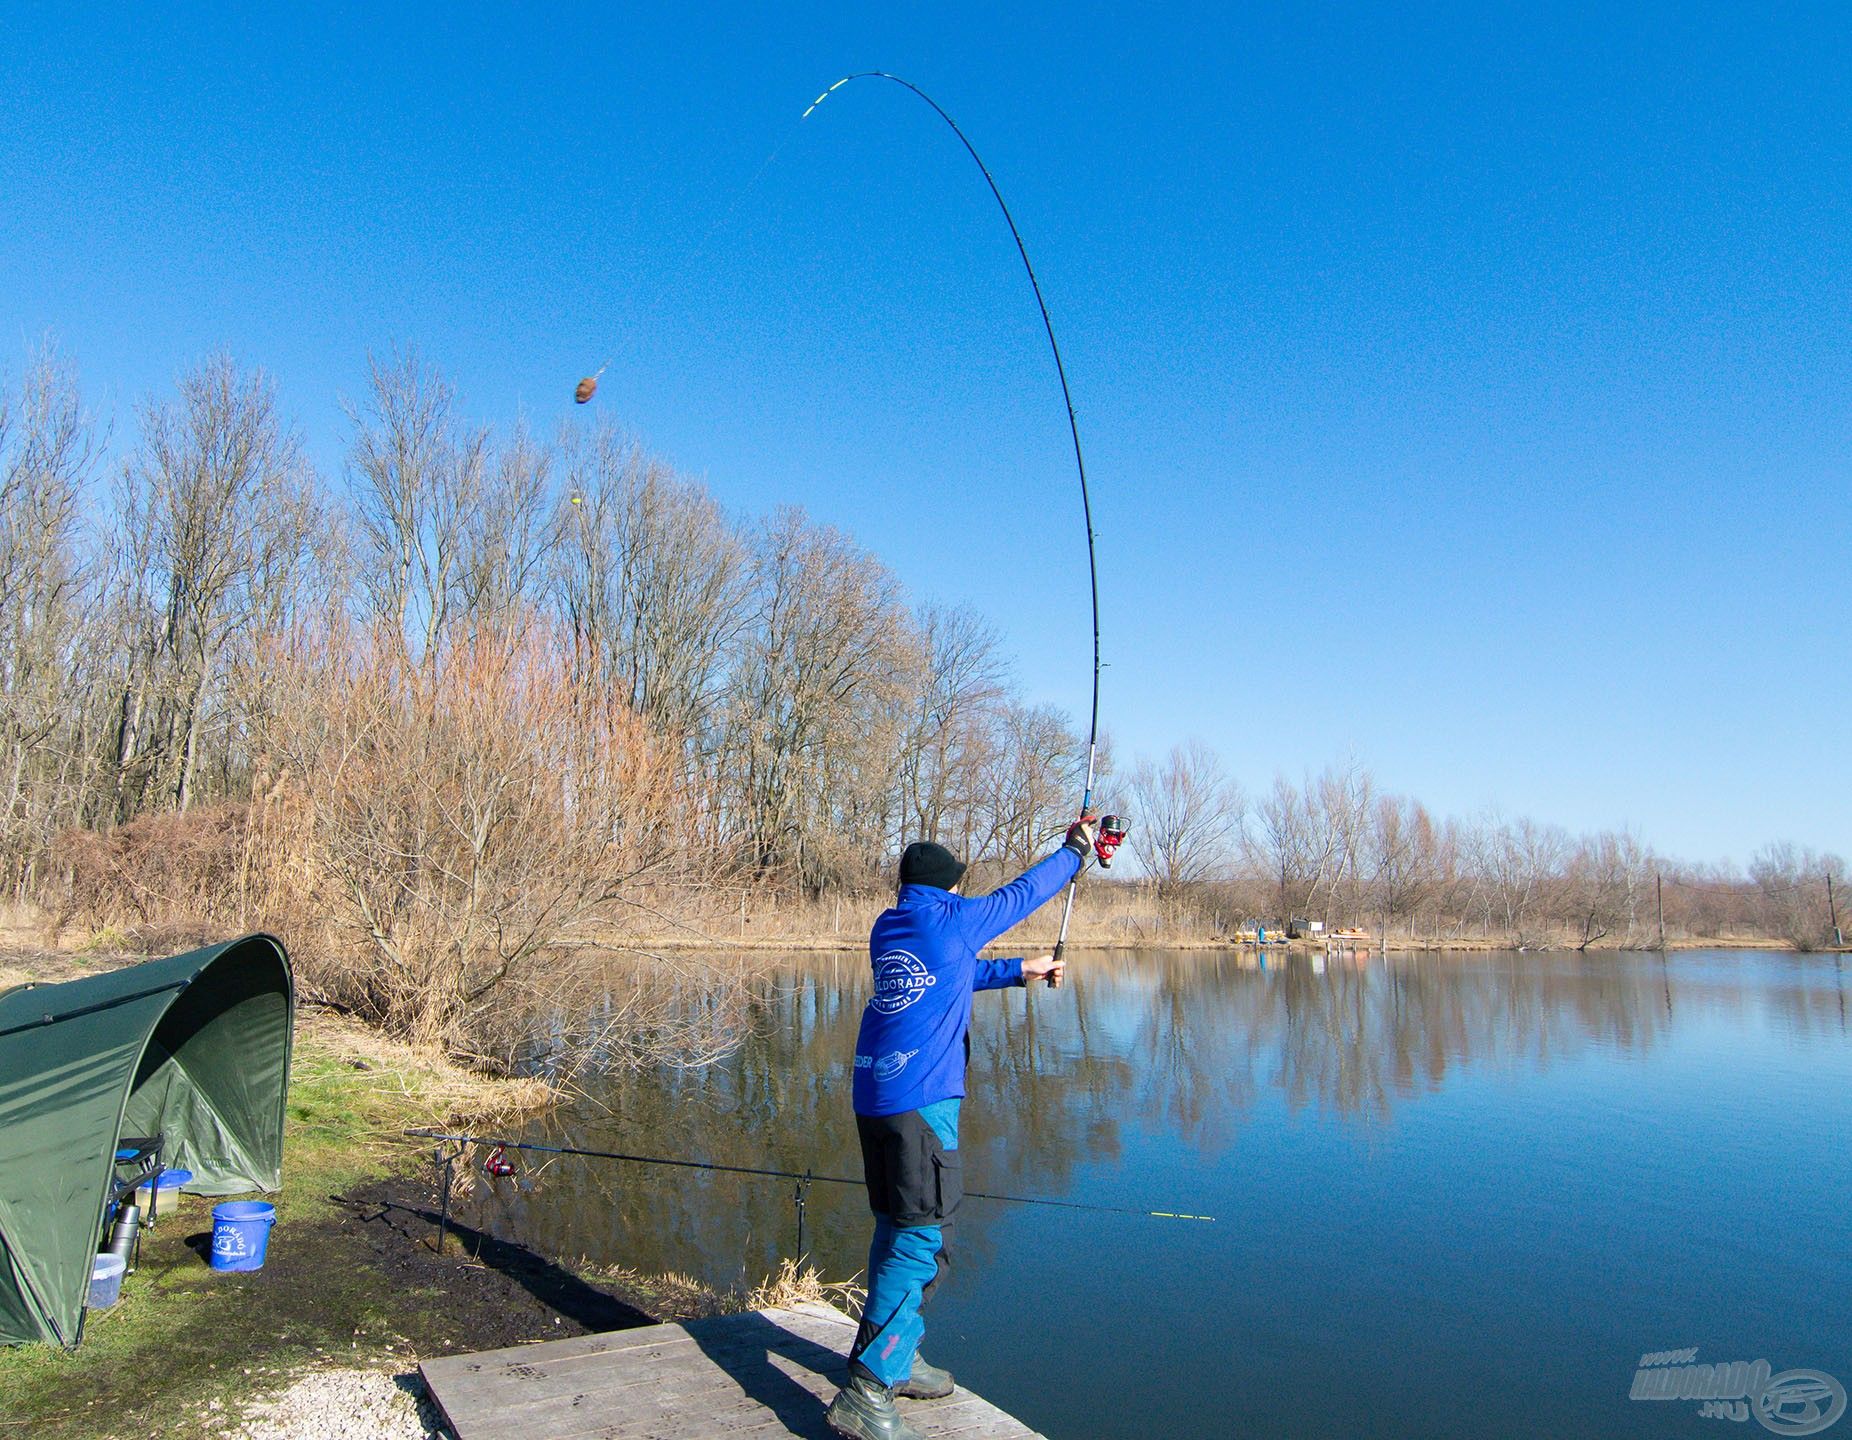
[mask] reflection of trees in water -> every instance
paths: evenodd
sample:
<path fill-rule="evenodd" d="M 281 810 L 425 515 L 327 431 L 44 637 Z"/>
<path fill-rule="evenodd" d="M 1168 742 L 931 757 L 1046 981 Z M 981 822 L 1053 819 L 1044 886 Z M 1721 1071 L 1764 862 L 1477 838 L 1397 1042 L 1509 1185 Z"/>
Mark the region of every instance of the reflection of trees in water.
<path fill-rule="evenodd" d="M 1648 1047 L 1661 1036 L 1668 1020 L 1658 1001 L 1658 977 L 1634 964 L 1567 954 L 1462 961 L 1430 956 L 1334 967 L 1321 976 L 1289 969 L 1279 989 L 1285 1013 L 1276 1081 L 1294 1105 L 1315 1103 L 1344 1115 L 1386 1121 L 1396 1101 L 1441 1088 L 1450 1070 L 1464 1065 L 1544 1067 L 1595 1047 L 1633 1049 Z"/>
<path fill-rule="evenodd" d="M 1844 955 L 1833 955 L 1829 963 L 1821 958 L 1783 955 L 1772 962 L 1790 969 L 1786 984 L 1770 988 L 1767 997 L 1770 1010 L 1789 1038 L 1801 1041 L 1825 1040 L 1842 1041 L 1852 1032 L 1848 1027 L 1848 988 L 1852 986 Z"/>
<path fill-rule="evenodd" d="M 1095 1006 L 1135 1016 L 1135 1024 L 1117 1026 L 1116 1056 L 1130 1066 L 1129 1109 L 1147 1125 L 1176 1132 L 1201 1151 L 1225 1147 L 1262 1091 L 1277 1090 L 1294 1110 L 1313 1105 L 1346 1117 L 1386 1120 L 1396 1100 L 1440 1087 L 1450 1068 L 1469 1063 L 1549 1063 L 1597 1043 L 1632 1048 L 1652 1043 L 1666 1021 L 1655 1005 L 1657 976 L 1583 957 L 1503 957 L 1467 962 L 1443 958 L 1322 964 L 1297 957 L 1260 967 L 1253 959 L 1187 953 L 1089 960 L 1085 982 Z M 1077 1025 L 1083 1047 L 1089 1039 L 1084 1023 Z"/>
<path fill-rule="evenodd" d="M 1725 968 L 1633 958 L 1545 955 L 1400 958 L 1319 966 L 1301 957 L 1267 965 L 1230 953 L 1083 955 L 1069 989 L 979 995 L 972 1035 L 972 1073 L 962 1141 L 972 1188 L 1118 1202 L 1134 1197 L 1070 1189 L 1083 1166 L 1116 1164 L 1133 1131 L 1173 1134 L 1198 1153 L 1228 1149 L 1264 1095 L 1276 1092 L 1289 1106 L 1379 1125 L 1406 1099 L 1438 1090 L 1458 1067 L 1548 1066 L 1597 1048 L 1635 1050 L 1658 1044 L 1675 1022 L 1757 1006 L 1792 1032 L 1844 1035 L 1844 979 L 1820 965 L 1760 986 Z M 559 1132 L 575 1144 L 858 1177 L 859 1155 L 849 1101 L 851 1055 L 869 978 L 861 956 L 823 955 L 797 963 L 755 1001 L 746 1043 L 711 1067 L 611 1075 L 561 1117 Z M 543 1175 L 541 1194 L 507 1201 L 504 1223 L 554 1252 L 699 1271 L 710 1280 L 755 1279 L 793 1245 L 791 1183 L 570 1160 Z M 860 1188 L 819 1186 L 810 1193 L 811 1250 L 832 1273 L 859 1269 L 868 1223 Z M 960 1246 L 982 1261 L 984 1225 L 965 1225 Z"/>
<path fill-rule="evenodd" d="M 751 1004 L 743 1043 L 723 1060 L 702 1067 L 625 1070 L 575 1081 L 582 1095 L 558 1114 L 542 1138 L 584 1147 L 843 1176 L 859 1176 L 859 1151 L 847 1099 L 854 1037 L 866 991 L 866 962 L 827 955 L 770 983 Z M 794 1244 L 793 1182 L 567 1157 L 550 1163 L 531 1196 L 506 1181 L 497 1185 L 496 1226 L 557 1255 L 623 1263 L 642 1270 L 679 1269 L 719 1284 L 759 1280 Z M 862 1265 L 856 1251 L 866 1246 L 865 1200 L 859 1187 L 818 1184 L 809 1193 L 810 1248 L 833 1274 L 848 1274 Z"/>

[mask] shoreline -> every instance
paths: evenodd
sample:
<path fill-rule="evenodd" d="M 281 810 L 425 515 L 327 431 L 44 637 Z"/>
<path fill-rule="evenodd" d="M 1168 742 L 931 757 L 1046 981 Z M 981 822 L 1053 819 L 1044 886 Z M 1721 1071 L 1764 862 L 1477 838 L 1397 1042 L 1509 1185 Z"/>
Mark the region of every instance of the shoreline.
<path fill-rule="evenodd" d="M 1389 954 L 1466 954 L 1518 951 L 1522 953 L 1649 954 L 1711 950 L 1772 951 L 1799 954 L 1852 954 L 1852 945 L 1802 950 L 1787 941 L 1771 937 L 1669 938 L 1663 947 L 1655 943 L 1592 943 L 1583 948 L 1567 943 L 1521 945 L 1507 940 L 1464 937 L 1434 941 L 1389 940 Z M 735 951 L 756 954 L 806 953 L 860 953 L 867 949 L 866 940 L 832 933 L 806 936 L 742 939 L 690 939 L 684 936 L 632 938 L 613 944 L 592 940 L 570 942 L 560 947 L 584 951 L 706 953 Z M 1269 941 L 1264 947 L 1220 937 L 1148 937 L 1132 941 L 1069 937 L 1068 953 L 1169 951 L 1280 952 L 1308 955 L 1339 951 L 1371 955 L 1383 953 L 1379 939 L 1335 947 L 1316 940 Z M 1051 948 L 1052 939 L 1032 937 L 986 946 L 986 950 Z"/>

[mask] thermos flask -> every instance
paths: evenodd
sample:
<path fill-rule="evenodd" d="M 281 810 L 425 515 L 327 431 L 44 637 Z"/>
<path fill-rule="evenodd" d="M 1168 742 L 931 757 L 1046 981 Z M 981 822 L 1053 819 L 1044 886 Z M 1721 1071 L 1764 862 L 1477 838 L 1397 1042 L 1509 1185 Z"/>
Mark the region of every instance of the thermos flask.
<path fill-rule="evenodd" d="M 140 1225 L 140 1208 L 132 1201 L 125 1201 L 119 1209 L 108 1241 L 107 1252 L 123 1259 L 126 1273 L 134 1273 L 133 1257 Z"/>

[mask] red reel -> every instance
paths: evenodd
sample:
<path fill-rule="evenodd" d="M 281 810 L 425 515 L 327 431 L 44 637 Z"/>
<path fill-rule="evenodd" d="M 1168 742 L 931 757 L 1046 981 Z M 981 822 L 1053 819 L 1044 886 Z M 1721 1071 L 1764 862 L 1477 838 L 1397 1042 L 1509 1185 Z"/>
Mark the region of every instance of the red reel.
<path fill-rule="evenodd" d="M 1110 868 L 1111 861 L 1119 845 L 1123 843 L 1129 831 L 1130 821 L 1128 817 L 1108 815 L 1101 820 L 1094 844 L 1096 856 L 1102 869 Z"/>

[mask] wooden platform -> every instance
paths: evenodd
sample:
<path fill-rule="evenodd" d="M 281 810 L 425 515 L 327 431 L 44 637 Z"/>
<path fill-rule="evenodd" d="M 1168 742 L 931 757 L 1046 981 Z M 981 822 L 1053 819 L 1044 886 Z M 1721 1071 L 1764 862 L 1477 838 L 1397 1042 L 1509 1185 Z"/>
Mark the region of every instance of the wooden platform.
<path fill-rule="evenodd" d="M 823 1411 L 841 1382 L 855 1326 L 845 1315 L 827 1307 L 804 1306 L 632 1329 L 428 1361 L 420 1369 L 456 1440 L 769 1440 L 786 1435 L 831 1440 Z M 1042 1440 L 1033 1430 L 962 1387 L 942 1401 L 901 1403 L 910 1423 L 929 1440 Z"/>

